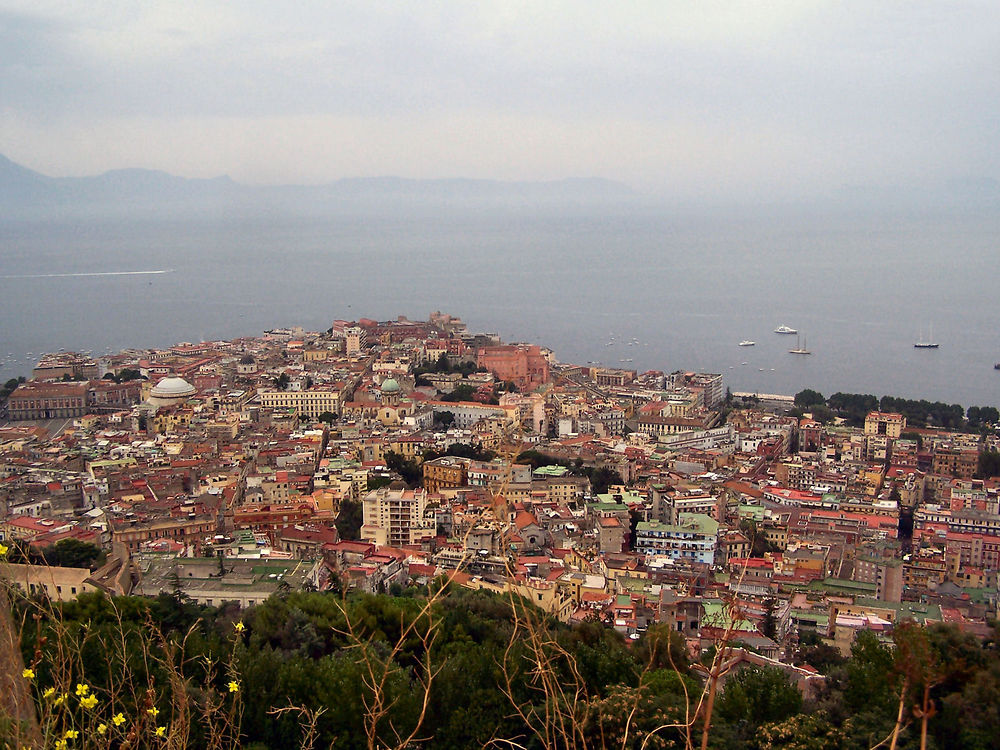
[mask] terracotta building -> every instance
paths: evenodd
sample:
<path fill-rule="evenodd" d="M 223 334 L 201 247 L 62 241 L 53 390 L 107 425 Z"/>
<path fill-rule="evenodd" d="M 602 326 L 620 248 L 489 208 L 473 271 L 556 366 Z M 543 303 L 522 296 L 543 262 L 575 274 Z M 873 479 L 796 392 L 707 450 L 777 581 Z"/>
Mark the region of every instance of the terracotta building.
<path fill-rule="evenodd" d="M 498 379 L 512 382 L 522 391 L 531 390 L 549 380 L 549 363 L 538 345 L 515 345 L 485 347 L 478 350 L 477 357 L 477 365 L 495 374 Z"/>

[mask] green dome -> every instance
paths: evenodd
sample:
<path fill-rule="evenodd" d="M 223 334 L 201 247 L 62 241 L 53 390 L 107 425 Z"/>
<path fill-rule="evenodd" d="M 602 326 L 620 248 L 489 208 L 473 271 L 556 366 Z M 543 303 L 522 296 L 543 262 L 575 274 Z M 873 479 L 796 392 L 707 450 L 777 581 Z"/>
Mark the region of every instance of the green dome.
<path fill-rule="evenodd" d="M 394 378 L 386 378 L 381 385 L 381 393 L 396 393 L 400 391 L 400 385 Z"/>

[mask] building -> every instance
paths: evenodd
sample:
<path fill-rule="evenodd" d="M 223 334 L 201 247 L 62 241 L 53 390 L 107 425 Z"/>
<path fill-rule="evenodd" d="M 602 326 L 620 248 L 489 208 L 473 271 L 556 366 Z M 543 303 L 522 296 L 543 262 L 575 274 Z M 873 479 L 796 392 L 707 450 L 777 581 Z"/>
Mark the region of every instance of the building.
<path fill-rule="evenodd" d="M 697 373 L 681 371 L 676 371 L 667 376 L 667 383 L 675 387 L 684 387 L 701 393 L 704 409 L 716 409 L 725 399 L 725 391 L 722 375 L 717 373 Z"/>
<path fill-rule="evenodd" d="M 479 349 L 477 355 L 477 365 L 493 373 L 500 380 L 513 382 L 522 391 L 532 390 L 549 380 L 549 362 L 538 345 L 520 345 L 492 346 Z"/>
<path fill-rule="evenodd" d="M 453 427 L 460 429 L 468 429 L 484 419 L 496 418 L 503 421 L 507 424 L 512 425 L 516 423 L 518 412 L 517 407 L 492 405 L 473 402 L 451 402 L 435 401 L 427 403 L 436 415 L 446 412 L 451 413 L 454 418 Z"/>
<path fill-rule="evenodd" d="M 717 521 L 704 514 L 681 513 L 677 524 L 667 524 L 656 522 L 639 522 L 636 528 L 636 551 L 641 554 L 650 555 L 664 555 L 676 560 L 713 564 L 715 555 L 719 525 Z"/>
<path fill-rule="evenodd" d="M 327 412 L 340 416 L 343 392 L 339 389 L 331 387 L 318 386 L 306 390 L 296 391 L 262 390 L 259 394 L 261 404 L 264 408 L 291 410 L 316 420 L 322 414 Z"/>
<path fill-rule="evenodd" d="M 148 403 L 156 407 L 168 407 L 182 404 L 196 394 L 196 388 L 182 378 L 174 376 L 168 376 L 158 381 L 149 392 Z"/>
<path fill-rule="evenodd" d="M 964 479 L 972 479 L 978 467 L 978 452 L 972 449 L 967 450 L 951 447 L 940 447 L 935 449 L 932 461 L 932 473 Z"/>
<path fill-rule="evenodd" d="M 347 356 L 356 356 L 360 354 L 362 349 L 367 343 L 367 332 L 362 328 L 358 326 L 351 326 L 344 329 L 345 343 L 345 352 Z"/>
<path fill-rule="evenodd" d="M 31 379 L 40 380 L 59 380 L 66 377 L 76 380 L 84 380 L 97 379 L 99 375 L 98 363 L 89 356 L 73 352 L 60 352 L 43 355 L 33 370 Z"/>
<path fill-rule="evenodd" d="M 45 382 L 29 381 L 18 386 L 8 399 L 8 411 L 11 421 L 82 417 L 87 411 L 88 384 L 84 382 Z"/>
<path fill-rule="evenodd" d="M 363 525 L 361 529 L 361 540 L 381 546 L 400 547 L 414 545 L 437 534 L 433 518 L 427 521 L 424 514 L 427 506 L 427 491 L 423 489 L 410 490 L 393 484 L 368 493 L 363 500 Z"/>
<path fill-rule="evenodd" d="M 127 519 L 115 520 L 112 525 L 113 529 L 112 536 L 113 542 L 122 544 L 131 552 L 137 552 L 144 543 L 166 539 L 192 547 L 197 554 L 202 544 L 216 532 L 217 525 L 214 517 L 206 515 L 191 515 L 195 516 L 178 518 L 165 517 L 142 521 Z"/>
<path fill-rule="evenodd" d="M 309 585 L 316 589 L 321 563 L 296 560 L 243 560 L 200 558 L 192 559 L 176 558 L 165 560 L 140 560 L 141 581 L 135 590 L 136 595 L 155 596 L 162 594 L 182 594 L 198 604 L 219 606 L 226 602 L 236 602 L 241 607 L 261 604 L 274 594 L 286 589 L 293 591 L 303 590 Z"/>
<path fill-rule="evenodd" d="M 87 568 L 65 567 L 43 565 L 5 563 L 0 570 L 0 575 L 26 593 L 44 595 L 50 600 L 63 602 L 74 600 L 79 594 L 101 590 L 91 579 L 91 571 Z"/>
<path fill-rule="evenodd" d="M 882 435 L 894 439 L 898 439 L 905 428 L 906 424 L 905 417 L 897 413 L 870 412 L 866 417 L 864 428 L 864 434 L 869 436 L 876 435 Z"/>
<path fill-rule="evenodd" d="M 133 406 L 141 400 L 142 380 L 133 380 L 119 383 L 109 380 L 95 380 L 90 382 L 87 394 L 88 410 L 105 412 L 119 410 Z"/>
<path fill-rule="evenodd" d="M 428 493 L 437 493 L 444 489 L 453 489 L 468 485 L 468 469 L 469 461 L 451 456 L 446 456 L 424 462 L 422 466 L 423 472 L 423 485 Z"/>

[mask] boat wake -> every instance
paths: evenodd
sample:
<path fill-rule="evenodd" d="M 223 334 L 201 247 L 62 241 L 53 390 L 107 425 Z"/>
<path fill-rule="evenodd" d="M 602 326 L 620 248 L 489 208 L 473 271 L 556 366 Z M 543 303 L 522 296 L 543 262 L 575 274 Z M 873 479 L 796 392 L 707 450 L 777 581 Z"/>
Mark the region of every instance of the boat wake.
<path fill-rule="evenodd" d="M 0 279 L 22 279 L 45 278 L 88 277 L 121 276 L 150 275 L 154 275 L 165 274 L 174 272 L 174 269 L 162 269 L 160 270 L 124 271 L 88 272 L 58 273 L 46 274 L 10 275 L 0 275 Z"/>

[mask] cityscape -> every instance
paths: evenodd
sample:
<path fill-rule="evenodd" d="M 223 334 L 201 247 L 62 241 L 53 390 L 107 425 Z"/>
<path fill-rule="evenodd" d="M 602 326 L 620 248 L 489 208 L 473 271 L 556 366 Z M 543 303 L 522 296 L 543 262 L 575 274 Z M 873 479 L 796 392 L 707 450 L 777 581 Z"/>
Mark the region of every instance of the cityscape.
<path fill-rule="evenodd" d="M 325 332 L 282 327 L 249 337 L 95 356 L 70 351 L 42 354 L 30 376 L 6 383 L 1 441 L 4 574 L 18 590 L 57 603 L 92 595 L 158 597 L 213 609 L 266 607 L 271 597 L 295 594 L 413 596 L 444 579 L 453 589 L 517 598 L 569 628 L 595 623 L 634 644 L 665 627 L 690 660 L 728 643 L 727 665 L 776 670 L 806 702 L 829 693 L 831 677 L 809 662 L 810 656 L 837 663 L 850 658 L 862 632 L 889 644 L 904 625 L 945 626 L 976 643 L 995 639 L 1000 561 L 1000 461 L 997 410 L 850 394 L 823 395 L 808 389 L 794 395 L 730 392 L 720 373 L 634 370 L 562 363 L 542 344 L 502 342 L 497 334 L 470 332 L 461 318 L 435 311 L 427 320 L 335 320 Z"/>
<path fill-rule="evenodd" d="M 466 2 L 0 2 L 0 750 L 995 750 L 1000 747 L 1000 147 L 1000 6 L 998 2 Z"/>

